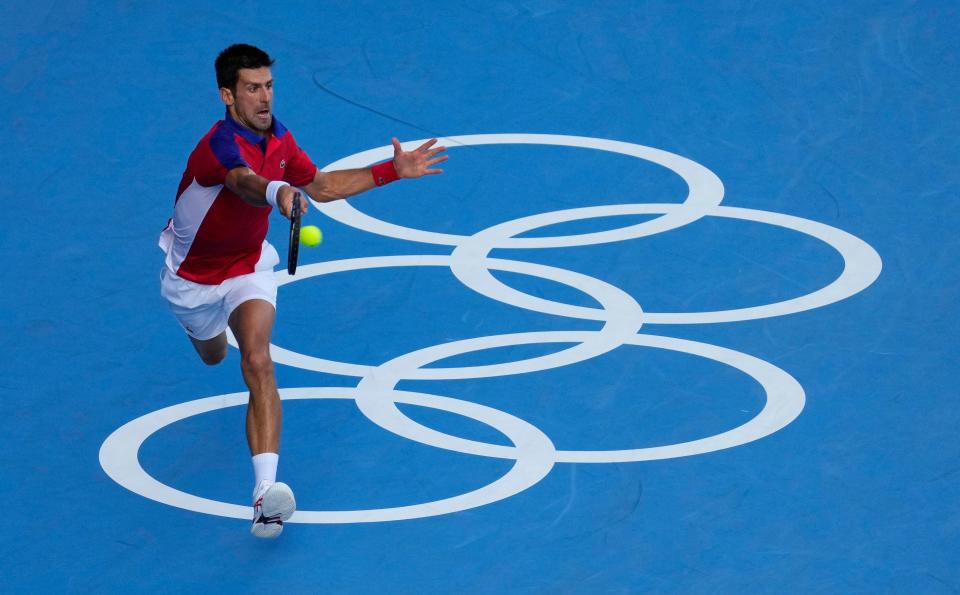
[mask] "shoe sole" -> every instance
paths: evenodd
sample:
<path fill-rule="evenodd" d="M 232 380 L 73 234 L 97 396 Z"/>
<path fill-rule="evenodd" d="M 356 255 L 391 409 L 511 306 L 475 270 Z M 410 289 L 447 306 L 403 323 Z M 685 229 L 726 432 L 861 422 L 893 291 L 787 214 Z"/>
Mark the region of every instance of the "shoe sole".
<path fill-rule="evenodd" d="M 268 524 L 262 523 L 254 523 L 251 527 L 251 534 L 257 538 L 266 539 L 273 539 L 279 536 L 283 530 L 283 525 L 275 523 Z"/>
<path fill-rule="evenodd" d="M 263 494 L 261 504 L 261 514 L 266 517 L 272 517 L 279 516 L 282 521 L 288 520 L 295 511 L 296 505 L 292 490 L 285 483 L 275 483 Z M 269 539 L 278 537 L 283 532 L 283 525 L 279 523 L 252 523 L 251 532 L 255 537 Z"/>
<path fill-rule="evenodd" d="M 279 516 L 281 520 L 286 521 L 292 516 L 296 509 L 296 505 L 293 493 L 289 486 L 283 483 L 275 483 L 269 487 L 262 497 L 261 510 L 263 515 L 267 517 Z"/>

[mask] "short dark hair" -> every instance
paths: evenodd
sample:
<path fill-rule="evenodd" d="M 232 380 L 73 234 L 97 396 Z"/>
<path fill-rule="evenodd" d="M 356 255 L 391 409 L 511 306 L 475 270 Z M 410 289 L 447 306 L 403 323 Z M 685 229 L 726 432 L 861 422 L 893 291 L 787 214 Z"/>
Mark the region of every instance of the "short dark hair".
<path fill-rule="evenodd" d="M 275 61 L 264 51 L 254 46 L 246 44 L 234 44 L 223 50 L 218 56 L 215 62 L 215 66 L 218 88 L 228 88 L 234 91 L 239 77 L 238 70 L 243 69 L 255 69 L 263 67 L 271 67 Z"/>

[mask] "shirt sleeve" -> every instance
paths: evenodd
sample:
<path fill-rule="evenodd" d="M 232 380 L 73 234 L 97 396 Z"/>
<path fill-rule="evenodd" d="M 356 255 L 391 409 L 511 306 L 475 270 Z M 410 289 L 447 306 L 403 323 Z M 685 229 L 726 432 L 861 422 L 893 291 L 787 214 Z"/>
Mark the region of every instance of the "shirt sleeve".
<path fill-rule="evenodd" d="M 240 153 L 240 148 L 232 131 L 224 126 L 220 126 L 210 135 L 201 141 L 191 158 L 190 167 L 197 182 L 203 186 L 207 187 L 224 184 L 228 172 L 237 167 L 250 167 Z"/>
<path fill-rule="evenodd" d="M 290 156 L 285 171 L 283 180 L 295 186 L 303 186 L 307 185 L 313 181 L 317 170 L 317 168 L 305 151 L 298 146 L 292 136 L 288 132 L 290 147 Z"/>

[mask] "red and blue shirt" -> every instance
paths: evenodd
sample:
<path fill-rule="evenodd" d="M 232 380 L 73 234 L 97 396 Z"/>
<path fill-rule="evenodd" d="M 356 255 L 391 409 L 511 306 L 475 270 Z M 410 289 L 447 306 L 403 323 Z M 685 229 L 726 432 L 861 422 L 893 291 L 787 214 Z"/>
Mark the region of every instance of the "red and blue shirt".
<path fill-rule="evenodd" d="M 317 168 L 306 153 L 298 146 L 292 134 L 274 117 L 273 134 L 263 137 L 237 123 L 228 113 L 224 120 L 218 121 L 200 141 L 190 156 L 177 193 L 173 216 L 161 234 L 160 245 L 167 253 L 165 265 L 180 277 L 197 283 L 216 285 L 230 278 L 254 272 L 264 246 L 272 208 L 250 205 L 225 186 L 226 174 L 235 167 L 247 167 L 257 174 L 270 180 L 283 180 L 295 186 L 304 186 L 313 181 Z"/>

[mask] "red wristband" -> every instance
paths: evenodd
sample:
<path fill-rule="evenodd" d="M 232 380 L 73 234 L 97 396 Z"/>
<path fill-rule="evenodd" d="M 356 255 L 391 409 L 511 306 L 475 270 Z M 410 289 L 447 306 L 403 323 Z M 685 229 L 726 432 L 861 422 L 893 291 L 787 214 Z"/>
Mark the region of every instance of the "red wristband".
<path fill-rule="evenodd" d="M 393 160 L 385 162 L 372 166 L 372 174 L 376 186 L 382 186 L 392 182 L 398 180 L 399 176 L 394 166 Z"/>

